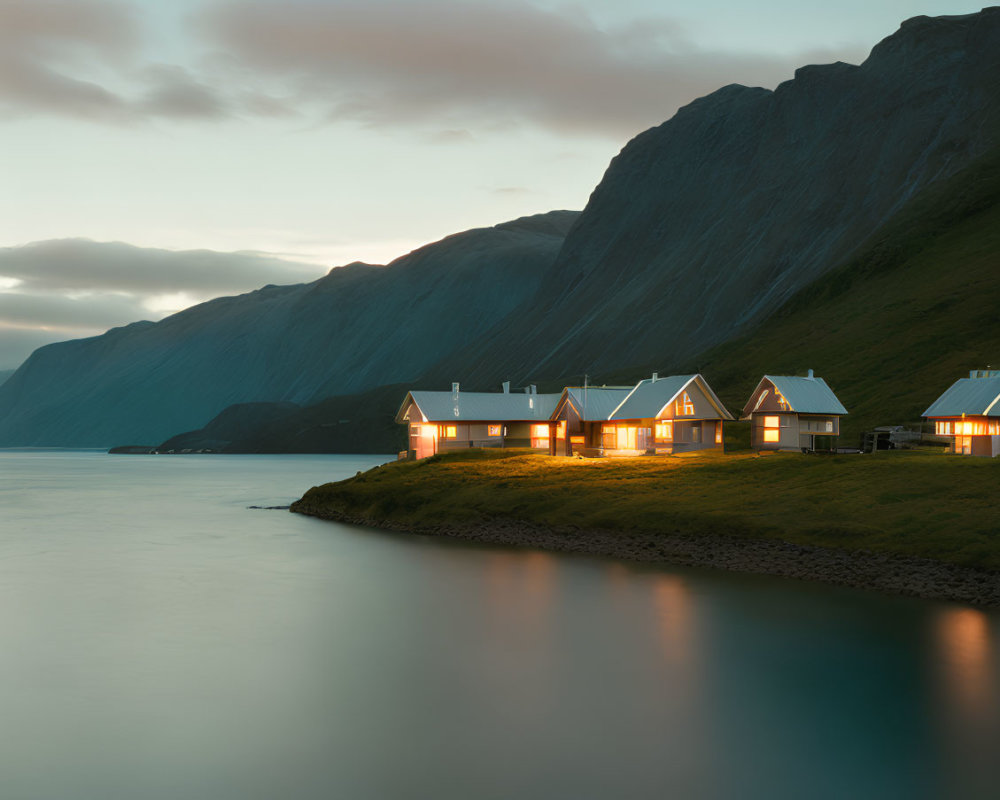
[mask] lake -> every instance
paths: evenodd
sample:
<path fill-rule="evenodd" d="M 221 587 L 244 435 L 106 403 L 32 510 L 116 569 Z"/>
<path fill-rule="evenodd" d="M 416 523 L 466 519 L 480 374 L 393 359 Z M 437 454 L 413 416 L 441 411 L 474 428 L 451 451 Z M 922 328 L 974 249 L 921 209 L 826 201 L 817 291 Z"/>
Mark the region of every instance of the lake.
<path fill-rule="evenodd" d="M 498 548 L 350 527 L 251 506 L 286 505 L 312 485 L 352 475 L 386 460 L 379 456 L 116 456 L 80 451 L 0 451 L 0 795 L 4 798 L 212 798 L 460 799 L 499 798 L 838 798 L 995 798 L 1000 796 L 1000 613 L 773 578 Z"/>

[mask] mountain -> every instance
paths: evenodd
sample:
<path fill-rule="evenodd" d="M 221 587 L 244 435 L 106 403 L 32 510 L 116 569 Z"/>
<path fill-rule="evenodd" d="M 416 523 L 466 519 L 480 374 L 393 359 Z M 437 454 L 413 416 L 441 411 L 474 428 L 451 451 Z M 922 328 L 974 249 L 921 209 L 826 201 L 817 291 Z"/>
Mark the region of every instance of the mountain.
<path fill-rule="evenodd" d="M 277 425 L 292 426 L 322 398 L 333 396 L 329 412 L 348 420 L 375 419 L 368 394 L 390 384 L 493 386 L 502 380 L 552 382 L 650 364 L 663 373 L 715 362 L 736 386 L 753 370 L 777 371 L 772 365 L 805 359 L 804 341 L 818 351 L 828 335 L 844 346 L 837 369 L 845 369 L 879 327 L 846 300 L 835 317 L 795 317 L 799 340 L 768 338 L 795 306 L 812 310 L 804 292 L 832 298 L 839 270 L 874 307 L 883 308 L 865 293 L 866 272 L 850 273 L 880 241 L 892 239 L 914 204 L 956 181 L 1000 146 L 1000 8 L 969 15 L 908 20 L 860 65 L 806 66 L 773 91 L 731 85 L 693 103 L 662 125 L 637 136 L 615 157 L 581 215 L 559 212 L 451 237 L 383 267 L 351 264 L 308 286 L 275 287 L 206 303 L 158 323 L 121 328 L 98 338 L 40 348 L 0 390 L 0 444 L 112 444 L 155 441 L 196 428 L 233 403 L 284 401 L 311 405 Z M 884 357 L 921 359 L 918 309 L 887 308 L 899 337 Z M 300 428 L 267 426 L 267 449 L 333 419 L 319 415 Z M 938 316 L 939 334 L 954 342 L 960 306 Z M 869 397 L 876 397 L 878 371 L 869 363 L 864 367 Z M 741 343 L 759 362 L 718 349 Z M 963 263 L 935 264 L 961 282 Z M 367 441 L 342 429 L 338 441 Z M 953 224 L 974 225 L 971 217 L 954 217 Z M 753 350 L 757 340 L 772 342 L 766 350 Z M 967 346 L 964 359 L 980 352 Z M 823 363 L 806 363 L 824 374 Z"/>
<path fill-rule="evenodd" d="M 1 385 L 14 374 L 15 370 L 11 369 L 7 370 L 0 370 L 0 385 Z"/>
<path fill-rule="evenodd" d="M 798 291 L 860 252 L 858 248 L 922 189 L 954 174 L 1000 143 L 1000 7 L 965 16 L 912 19 L 874 48 L 863 65 L 835 64 L 803 67 L 773 91 L 730 85 L 681 109 L 671 120 L 636 137 L 616 156 L 569 235 L 534 300 L 487 338 L 449 356 L 436 374 L 442 383 L 456 375 L 471 383 L 489 383 L 504 378 L 570 377 L 652 360 L 668 371 L 695 354 L 754 328 Z"/>
<path fill-rule="evenodd" d="M 994 150 L 957 174 L 924 190 L 859 248 L 859 254 L 794 295 L 756 329 L 703 352 L 681 365 L 679 372 L 705 372 L 725 405 L 738 413 L 763 373 L 804 374 L 812 367 L 832 385 L 851 413 L 842 420 L 841 443 L 852 446 L 863 430 L 886 424 L 920 424 L 920 414 L 945 387 L 970 370 L 1000 364 L 1000 147 Z M 339 397 L 292 412 L 275 422 L 241 431 L 241 437 L 222 448 L 227 452 L 393 452 L 406 446 L 405 430 L 391 421 L 408 386 L 389 386 L 355 397 Z M 594 383 L 629 384 L 661 368 L 658 360 L 593 375 Z M 560 381 L 543 385 L 544 391 L 559 391 Z"/>
<path fill-rule="evenodd" d="M 387 383 L 413 380 L 460 344 L 483 333 L 533 295 L 555 257 L 577 212 L 558 211 L 450 236 L 381 267 L 357 263 L 334 269 L 317 282 L 292 286 L 268 286 L 248 294 L 205 302 L 156 323 L 142 322 L 109 331 L 101 336 L 50 345 L 37 349 L 0 389 L 0 445 L 110 446 L 124 443 L 161 441 L 179 431 L 195 429 L 233 403 L 285 401 L 303 405 L 329 395 L 358 392 Z"/>

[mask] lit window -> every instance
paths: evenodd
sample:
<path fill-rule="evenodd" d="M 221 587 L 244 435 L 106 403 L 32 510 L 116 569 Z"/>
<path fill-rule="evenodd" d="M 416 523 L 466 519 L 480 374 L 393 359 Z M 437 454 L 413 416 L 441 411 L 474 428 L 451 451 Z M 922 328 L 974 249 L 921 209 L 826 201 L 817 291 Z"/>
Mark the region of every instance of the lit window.
<path fill-rule="evenodd" d="M 764 416 L 764 422 L 763 441 L 769 443 L 775 443 L 780 442 L 780 416 Z"/>
<path fill-rule="evenodd" d="M 556 429 L 556 437 L 559 439 L 566 439 L 567 424 L 565 420 L 559 422 Z"/>
<path fill-rule="evenodd" d="M 585 445 L 585 436 L 571 436 L 570 441 L 572 445 Z"/>
<path fill-rule="evenodd" d="M 439 427 L 439 435 L 441 438 L 452 439 L 457 438 L 457 426 L 453 425 L 444 425 Z"/>
<path fill-rule="evenodd" d="M 684 392 L 682 397 L 675 401 L 675 416 L 691 416 L 695 413 L 693 404 L 687 392 Z"/>
<path fill-rule="evenodd" d="M 544 448 L 549 446 L 549 425 L 545 424 L 533 424 L 531 427 L 531 448 Z"/>
<path fill-rule="evenodd" d="M 663 422 L 657 422 L 655 425 L 655 436 L 656 440 L 669 441 L 673 439 L 673 433 L 672 422 L 668 421 Z"/>
<path fill-rule="evenodd" d="M 617 449 L 626 450 L 634 450 L 637 446 L 636 442 L 637 438 L 637 428 L 621 426 L 617 428 Z"/>
<path fill-rule="evenodd" d="M 826 429 L 826 432 L 831 433 L 833 432 L 833 421 L 826 421 L 825 425 Z"/>
<path fill-rule="evenodd" d="M 721 421 L 716 423 L 715 434 L 715 443 L 720 445 L 723 441 L 723 426 Z"/>
<path fill-rule="evenodd" d="M 498 424 L 491 424 L 487 426 L 487 435 L 490 437 L 497 437 L 501 436 L 501 430 L 502 426 Z"/>

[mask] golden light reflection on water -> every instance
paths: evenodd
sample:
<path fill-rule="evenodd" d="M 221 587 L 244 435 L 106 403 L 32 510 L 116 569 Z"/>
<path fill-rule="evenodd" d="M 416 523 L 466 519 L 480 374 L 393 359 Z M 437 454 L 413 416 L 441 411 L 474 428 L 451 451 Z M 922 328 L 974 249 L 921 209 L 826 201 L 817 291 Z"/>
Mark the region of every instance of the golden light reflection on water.
<path fill-rule="evenodd" d="M 984 612 L 971 608 L 956 608 L 943 612 L 936 621 L 936 634 L 942 653 L 942 662 L 945 668 L 944 677 L 948 694 L 964 714 L 974 716 L 993 705 L 996 699 L 997 666 L 993 663 L 991 635 L 988 616 Z"/>
<path fill-rule="evenodd" d="M 489 605 L 497 619 L 529 634 L 533 639 L 545 635 L 550 624 L 550 611 L 555 588 L 556 559 L 551 555 L 541 552 L 511 553 L 498 552 L 490 557 L 486 571 L 487 590 L 490 601 Z"/>
<path fill-rule="evenodd" d="M 697 645 L 695 638 L 695 626 L 693 600 L 686 582 L 681 577 L 670 575 L 662 575 L 656 577 L 652 587 L 652 598 L 657 617 L 657 631 L 665 659 L 670 663 L 684 668 L 686 678 L 694 678 Z"/>

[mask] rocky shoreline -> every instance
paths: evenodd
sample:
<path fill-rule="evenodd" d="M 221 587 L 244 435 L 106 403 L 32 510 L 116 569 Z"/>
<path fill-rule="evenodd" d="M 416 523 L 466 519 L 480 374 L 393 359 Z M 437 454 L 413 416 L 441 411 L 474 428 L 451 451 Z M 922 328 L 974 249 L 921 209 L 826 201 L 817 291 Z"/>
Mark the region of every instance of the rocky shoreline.
<path fill-rule="evenodd" d="M 960 602 L 985 607 L 1000 607 L 1000 573 L 958 566 L 927 559 L 797 545 L 785 542 L 713 535 L 689 536 L 574 528 L 550 529 L 510 520 L 499 520 L 467 526 L 447 525 L 428 527 L 407 525 L 350 515 L 299 500 L 291 505 L 290 511 L 333 521 L 423 535 L 434 535 L 491 544 L 585 554 L 641 562 L 658 562 L 809 580 L 931 599 Z"/>

